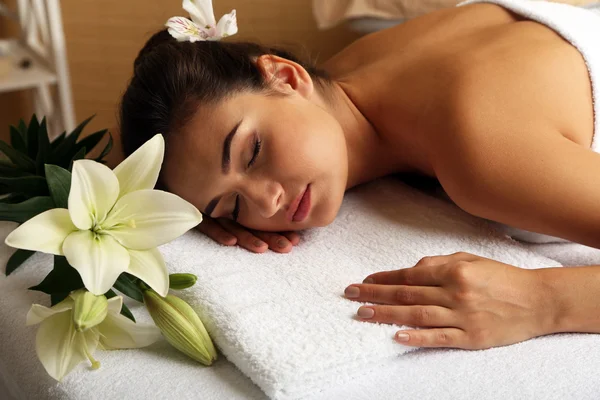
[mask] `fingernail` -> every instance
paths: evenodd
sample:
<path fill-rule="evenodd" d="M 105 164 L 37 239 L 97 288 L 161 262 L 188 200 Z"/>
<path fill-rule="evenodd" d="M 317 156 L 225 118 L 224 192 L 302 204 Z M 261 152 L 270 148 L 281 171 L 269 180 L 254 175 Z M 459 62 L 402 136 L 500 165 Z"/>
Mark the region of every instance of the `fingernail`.
<path fill-rule="evenodd" d="M 399 341 L 404 342 L 408 341 L 410 337 L 409 336 L 408 334 L 403 332 L 400 332 L 396 334 L 396 339 Z"/>
<path fill-rule="evenodd" d="M 362 318 L 372 318 L 374 314 L 374 310 L 371 308 L 359 308 L 357 315 Z"/>
<path fill-rule="evenodd" d="M 277 244 L 279 248 L 285 248 L 287 246 L 287 242 L 285 240 L 281 239 L 277 241 Z"/>
<path fill-rule="evenodd" d="M 351 286 L 345 289 L 345 296 L 348 298 L 355 298 L 359 297 L 360 293 L 359 287 Z"/>
<path fill-rule="evenodd" d="M 264 245 L 266 243 L 260 240 L 256 240 L 254 243 L 254 244 L 256 247 L 260 247 Z"/>
<path fill-rule="evenodd" d="M 373 278 L 366 278 L 363 282 L 363 283 L 370 284 L 374 283 L 374 282 Z"/>

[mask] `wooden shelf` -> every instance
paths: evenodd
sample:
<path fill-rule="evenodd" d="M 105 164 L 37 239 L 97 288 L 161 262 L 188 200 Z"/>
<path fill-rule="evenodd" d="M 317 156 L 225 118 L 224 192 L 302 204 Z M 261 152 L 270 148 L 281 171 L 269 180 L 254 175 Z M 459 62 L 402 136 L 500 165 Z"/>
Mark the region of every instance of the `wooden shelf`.
<path fill-rule="evenodd" d="M 15 40 L 10 40 L 10 57 L 13 67 L 7 75 L 0 77 L 0 92 L 13 91 L 27 89 L 39 86 L 41 84 L 54 84 L 58 81 L 56 74 L 38 61 L 38 60 L 30 51 Z M 25 59 L 29 60 L 32 64 L 27 68 L 23 68 L 19 67 L 19 63 Z"/>

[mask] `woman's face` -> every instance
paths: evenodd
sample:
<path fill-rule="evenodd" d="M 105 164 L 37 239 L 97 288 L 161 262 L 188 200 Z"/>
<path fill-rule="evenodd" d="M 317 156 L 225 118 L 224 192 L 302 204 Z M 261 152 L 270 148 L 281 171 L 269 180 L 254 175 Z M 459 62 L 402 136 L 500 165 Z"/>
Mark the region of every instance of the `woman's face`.
<path fill-rule="evenodd" d="M 348 177 L 348 158 L 345 138 L 341 127 L 335 118 L 303 91 L 292 90 L 286 96 L 278 96 L 245 92 L 224 100 L 213 106 L 201 106 L 190 122 L 175 136 L 168 139 L 167 154 L 163 168 L 164 180 L 170 191 L 192 203 L 204 213 L 213 217 L 237 218 L 237 222 L 248 228 L 269 231 L 297 230 L 326 225 L 332 222 L 340 208 Z"/>

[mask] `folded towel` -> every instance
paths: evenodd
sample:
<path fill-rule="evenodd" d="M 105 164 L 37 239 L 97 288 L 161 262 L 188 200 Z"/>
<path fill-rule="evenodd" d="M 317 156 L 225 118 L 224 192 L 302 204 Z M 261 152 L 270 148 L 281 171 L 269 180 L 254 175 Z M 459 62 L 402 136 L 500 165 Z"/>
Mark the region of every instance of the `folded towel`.
<path fill-rule="evenodd" d="M 566 388 L 583 399 L 593 390 L 600 394 L 600 384 L 593 378 L 600 365 L 600 335 L 569 334 L 546 336 L 515 345 L 482 351 L 412 349 L 393 342 L 393 334 L 401 327 L 361 322 L 353 318 L 360 304 L 343 298 L 343 289 L 374 271 L 410 267 L 424 256 L 467 251 L 525 268 L 535 268 L 561 265 L 498 233 L 485 221 L 471 216 L 451 204 L 416 190 L 391 177 L 352 190 L 347 194 L 338 218 L 331 226 L 304 232 L 302 243 L 289 254 L 253 254 L 241 249 L 219 246 L 197 232 L 192 232 L 161 248 L 172 272 L 193 272 L 199 276 L 197 285 L 179 294 L 197 308 L 220 351 L 269 396 L 276 399 L 319 398 L 369 398 L 390 399 L 410 393 L 424 399 L 446 393 L 488 395 L 484 398 L 515 398 L 521 393 L 566 393 L 558 387 L 560 374 L 567 373 L 575 377 Z M 238 375 L 222 360 L 209 369 L 187 359 L 161 342 L 145 349 L 98 353 L 104 367 L 92 372 L 82 364 L 59 385 L 47 376 L 35 358 L 34 347 L 35 329 L 23 326 L 26 312 L 32 301 L 39 302 L 43 296 L 23 289 L 38 282 L 50 268 L 51 256 L 37 255 L 13 275 L 0 279 L 0 379 L 16 398 L 73 399 L 102 397 L 183 399 L 205 397 L 213 399 L 264 399 L 255 387 Z M 146 318 L 139 309 L 133 308 L 138 320 Z M 502 390 L 489 384 L 508 385 Z M 522 391 L 527 387 L 535 388 L 536 392 Z"/>

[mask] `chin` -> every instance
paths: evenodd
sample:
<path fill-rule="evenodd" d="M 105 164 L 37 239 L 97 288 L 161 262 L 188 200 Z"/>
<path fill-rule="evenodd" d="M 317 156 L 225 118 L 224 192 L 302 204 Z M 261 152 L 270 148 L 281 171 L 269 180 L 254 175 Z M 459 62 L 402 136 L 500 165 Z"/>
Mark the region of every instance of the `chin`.
<path fill-rule="evenodd" d="M 311 221 L 310 222 L 311 227 L 324 227 L 333 223 L 339 211 L 340 207 L 333 209 L 325 210 L 325 212 L 319 213 L 318 217 Z"/>

